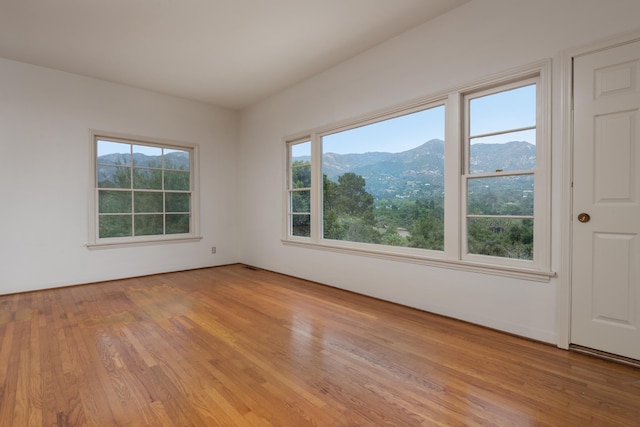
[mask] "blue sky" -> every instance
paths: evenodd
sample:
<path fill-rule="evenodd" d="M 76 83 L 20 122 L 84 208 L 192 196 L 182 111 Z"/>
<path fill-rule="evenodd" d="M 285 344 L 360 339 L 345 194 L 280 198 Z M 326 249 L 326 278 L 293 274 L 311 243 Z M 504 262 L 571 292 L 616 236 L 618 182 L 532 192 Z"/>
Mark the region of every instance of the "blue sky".
<path fill-rule="evenodd" d="M 444 105 L 403 116 L 333 134 L 323 137 L 323 151 L 341 154 L 371 152 L 375 151 L 397 153 L 417 147 L 432 139 L 444 139 L 445 128 L 444 121 Z M 474 99 L 470 101 L 471 123 L 471 136 L 535 126 L 536 110 L 536 85 L 530 85 L 515 89 Z M 535 145 L 535 129 L 517 132 L 513 132 L 482 138 L 472 139 L 471 143 L 504 143 L 516 140 L 529 142 Z M 304 154 L 294 153 L 294 156 Z"/>
<path fill-rule="evenodd" d="M 117 153 L 123 154 L 126 153 L 130 153 L 130 144 L 102 140 L 98 140 L 97 149 L 97 156 L 99 157 L 103 155 Z M 162 155 L 162 148 L 143 145 L 134 145 L 133 148 L 134 153 L 140 153 L 151 156 L 157 156 Z M 165 153 L 183 151 L 185 150 L 177 150 L 164 148 Z"/>
<path fill-rule="evenodd" d="M 444 140 L 444 106 L 440 106 L 396 118 L 333 134 L 323 137 L 323 151 L 342 154 L 351 153 L 376 152 L 374 151 L 397 153 L 417 147 L 432 139 L 439 139 Z"/>

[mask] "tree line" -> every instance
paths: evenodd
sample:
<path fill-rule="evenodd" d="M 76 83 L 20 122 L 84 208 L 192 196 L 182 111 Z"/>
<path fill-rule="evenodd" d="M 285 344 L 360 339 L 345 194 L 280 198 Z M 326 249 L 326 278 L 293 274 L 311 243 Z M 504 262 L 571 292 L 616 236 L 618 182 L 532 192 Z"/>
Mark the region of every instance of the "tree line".
<path fill-rule="evenodd" d="M 366 179 L 354 173 L 348 172 L 340 175 L 335 182 L 323 175 L 323 237 L 327 239 L 437 250 L 444 250 L 444 188 L 432 188 L 428 194 L 423 194 L 415 200 L 397 199 L 375 199 L 366 189 Z M 487 218 L 470 218 L 468 224 L 468 248 L 470 253 L 521 259 L 532 259 L 533 243 L 533 220 L 491 217 Z M 486 190 L 474 196 L 469 203 L 469 212 L 490 212 L 495 215 L 518 215 L 532 210 L 532 198 L 522 197 L 522 191 L 512 187 L 508 192 L 503 189 Z M 294 187 L 310 187 L 310 168 L 294 168 Z M 304 192 L 293 192 L 294 202 L 299 212 L 309 212 L 310 196 Z"/>

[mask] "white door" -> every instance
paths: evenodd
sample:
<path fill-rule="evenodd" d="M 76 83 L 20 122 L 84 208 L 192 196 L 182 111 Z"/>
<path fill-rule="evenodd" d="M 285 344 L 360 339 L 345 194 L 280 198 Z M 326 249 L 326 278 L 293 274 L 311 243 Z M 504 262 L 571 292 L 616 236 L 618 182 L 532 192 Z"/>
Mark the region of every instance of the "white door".
<path fill-rule="evenodd" d="M 640 65 L 640 40 L 574 58 L 574 163 L 573 182 L 571 343 L 640 360 Z"/>

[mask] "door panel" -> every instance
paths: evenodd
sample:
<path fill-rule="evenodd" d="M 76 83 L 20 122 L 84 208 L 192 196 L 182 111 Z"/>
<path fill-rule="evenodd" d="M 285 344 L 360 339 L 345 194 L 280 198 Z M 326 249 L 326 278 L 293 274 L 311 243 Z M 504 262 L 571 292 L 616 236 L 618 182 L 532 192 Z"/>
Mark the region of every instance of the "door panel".
<path fill-rule="evenodd" d="M 634 259 L 637 255 L 636 250 L 637 244 L 635 235 L 614 234 L 606 233 L 594 233 L 592 274 L 593 278 L 593 300 L 591 317 L 595 321 L 633 327 L 635 323 L 634 314 L 634 279 L 631 267 Z"/>
<path fill-rule="evenodd" d="M 640 41 L 623 45 L 574 58 L 574 146 L 572 248 L 572 292 L 571 343 L 640 360 L 640 174 L 637 170 L 640 166 Z M 584 222 L 577 221 L 579 213 L 587 213 L 591 219 Z"/>
<path fill-rule="evenodd" d="M 601 115 L 595 118 L 595 137 L 594 141 L 595 149 L 594 179 L 595 187 L 594 195 L 596 203 L 608 202 L 606 203 L 635 202 L 636 165 L 634 161 L 635 151 L 633 131 L 638 113 L 636 110 L 618 113 Z"/>

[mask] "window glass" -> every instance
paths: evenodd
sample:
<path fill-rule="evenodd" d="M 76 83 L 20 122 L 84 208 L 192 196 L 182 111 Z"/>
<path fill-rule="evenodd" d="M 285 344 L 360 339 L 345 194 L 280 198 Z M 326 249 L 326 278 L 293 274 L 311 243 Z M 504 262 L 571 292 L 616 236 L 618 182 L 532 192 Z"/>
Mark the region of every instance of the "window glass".
<path fill-rule="evenodd" d="M 438 250 L 444 250 L 444 105 L 434 107 L 328 135 L 322 136 L 323 212 L 323 238 L 329 239 Z"/>
<path fill-rule="evenodd" d="M 190 171 L 190 152 L 182 150 L 166 149 L 165 147 L 164 152 L 164 168 L 168 170 L 175 170 Z"/>
<path fill-rule="evenodd" d="M 99 188 L 121 188 L 126 189 L 131 188 L 131 167 L 97 165 L 97 182 Z"/>
<path fill-rule="evenodd" d="M 291 233 L 293 236 L 306 237 L 310 237 L 310 215 L 293 215 L 292 220 L 292 226 Z"/>
<path fill-rule="evenodd" d="M 99 212 L 104 213 L 130 213 L 132 209 L 131 191 L 113 191 L 101 190 L 98 192 L 99 196 Z"/>
<path fill-rule="evenodd" d="M 298 191 L 292 192 L 292 204 L 291 211 L 294 213 L 301 213 L 310 212 L 310 190 L 305 190 L 303 191 Z"/>
<path fill-rule="evenodd" d="M 534 181 L 533 174 L 523 175 L 494 177 L 469 179 L 467 188 L 468 190 L 468 213 L 471 215 L 525 215 L 532 216 L 534 212 L 534 201 L 533 197 Z"/>
<path fill-rule="evenodd" d="M 180 193 L 167 192 L 165 195 L 165 212 L 190 212 L 190 203 L 191 195 L 187 193 Z"/>
<path fill-rule="evenodd" d="M 535 129 L 525 131 L 511 132 L 485 137 L 470 139 L 469 162 L 469 172 L 472 174 L 489 172 L 527 170 L 535 169 L 536 163 L 536 133 Z"/>
<path fill-rule="evenodd" d="M 162 170 L 154 169 L 148 169 L 133 167 L 133 188 L 138 189 L 155 189 L 159 190 L 162 189 Z"/>
<path fill-rule="evenodd" d="M 154 147 L 143 145 L 133 145 L 133 166 L 156 168 L 162 168 L 162 147 Z"/>
<path fill-rule="evenodd" d="M 131 215 L 101 215 L 99 223 L 99 238 L 104 238 L 125 237 L 132 236 L 132 219 Z"/>
<path fill-rule="evenodd" d="M 489 134 L 509 130 L 531 127 L 536 125 L 536 85 L 528 85 L 523 87 L 502 91 L 488 95 L 471 99 L 469 103 L 470 121 L 470 135 L 473 136 Z"/>
<path fill-rule="evenodd" d="M 180 190 L 185 191 L 189 190 L 191 185 L 190 180 L 190 171 L 184 171 L 164 170 L 164 190 Z"/>
<path fill-rule="evenodd" d="M 97 158 L 98 164 L 115 165 L 129 165 L 131 156 L 131 145 L 129 144 L 110 141 L 102 140 L 97 140 Z"/>
<path fill-rule="evenodd" d="M 134 217 L 135 235 L 138 236 L 159 235 L 163 235 L 163 215 L 135 215 Z"/>
<path fill-rule="evenodd" d="M 469 218 L 467 226 L 468 230 L 468 252 L 473 254 L 515 259 L 528 260 L 533 260 L 533 219 L 518 219 L 502 217 L 494 217 L 492 218 Z"/>
<path fill-rule="evenodd" d="M 142 213 L 163 212 L 163 193 L 159 192 L 143 192 L 136 191 L 134 194 L 134 212 L 138 213 Z"/>
<path fill-rule="evenodd" d="M 309 188 L 311 185 L 311 142 L 306 142 L 304 143 L 296 144 L 292 146 L 291 151 L 292 164 L 291 167 L 292 172 L 291 176 L 292 184 L 292 188 Z"/>
<path fill-rule="evenodd" d="M 190 227 L 190 214 L 166 214 L 166 234 L 174 234 L 189 233 Z"/>

